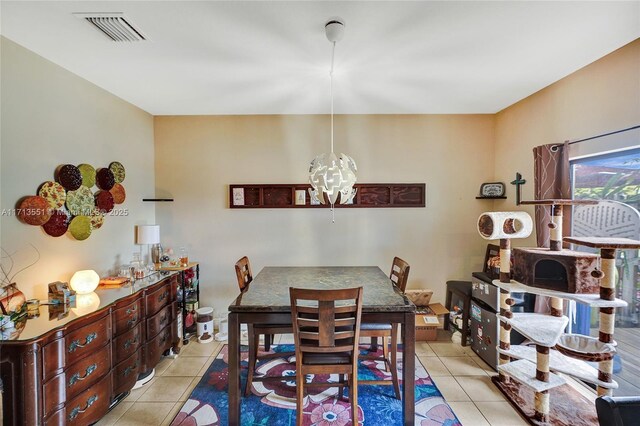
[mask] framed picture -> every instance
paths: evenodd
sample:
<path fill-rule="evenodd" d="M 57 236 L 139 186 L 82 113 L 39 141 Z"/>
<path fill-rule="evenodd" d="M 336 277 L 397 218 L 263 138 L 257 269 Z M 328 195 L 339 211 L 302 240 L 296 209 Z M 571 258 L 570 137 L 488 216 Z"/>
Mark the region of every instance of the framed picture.
<path fill-rule="evenodd" d="M 245 204 L 244 197 L 244 188 L 233 188 L 233 205 L 236 206 L 242 206 Z"/>
<path fill-rule="evenodd" d="M 304 190 L 295 190 L 295 205 L 305 205 L 306 203 L 306 191 Z"/>
<path fill-rule="evenodd" d="M 480 197 L 503 197 L 505 193 L 505 187 L 504 183 L 500 182 L 490 182 L 486 183 L 483 183 L 480 188 Z"/>

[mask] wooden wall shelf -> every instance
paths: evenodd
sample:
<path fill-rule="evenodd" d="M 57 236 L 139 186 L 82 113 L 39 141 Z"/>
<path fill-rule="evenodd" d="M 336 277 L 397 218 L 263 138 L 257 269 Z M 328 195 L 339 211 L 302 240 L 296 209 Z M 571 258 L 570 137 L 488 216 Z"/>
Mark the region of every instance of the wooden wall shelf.
<path fill-rule="evenodd" d="M 310 204 L 310 197 L 308 191 L 310 184 L 231 184 L 229 188 L 229 207 L 237 209 L 256 208 L 326 208 L 330 206 L 321 204 L 315 205 Z M 364 183 L 353 185 L 358 190 L 352 204 L 343 205 L 335 204 L 340 208 L 383 208 L 426 207 L 426 183 L 384 183 L 368 184 Z M 303 204 L 296 203 L 296 191 L 303 191 L 305 195 Z M 234 193 L 236 197 L 234 202 Z"/>

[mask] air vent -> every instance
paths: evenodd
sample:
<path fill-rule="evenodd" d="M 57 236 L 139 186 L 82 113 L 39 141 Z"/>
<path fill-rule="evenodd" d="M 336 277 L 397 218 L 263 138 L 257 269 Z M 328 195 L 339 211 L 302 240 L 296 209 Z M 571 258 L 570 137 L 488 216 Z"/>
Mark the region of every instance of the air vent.
<path fill-rule="evenodd" d="M 134 42 L 148 40 L 144 33 L 133 24 L 129 18 L 125 17 L 123 13 L 73 13 L 77 17 L 85 20 L 91 24 L 112 40 L 118 42 Z"/>

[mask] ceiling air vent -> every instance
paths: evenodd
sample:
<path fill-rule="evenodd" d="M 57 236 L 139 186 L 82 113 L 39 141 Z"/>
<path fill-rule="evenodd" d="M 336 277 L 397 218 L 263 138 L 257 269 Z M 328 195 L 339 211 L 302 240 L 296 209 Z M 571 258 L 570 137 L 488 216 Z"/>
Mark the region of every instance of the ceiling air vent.
<path fill-rule="evenodd" d="M 144 33 L 133 24 L 129 18 L 125 17 L 123 13 L 73 13 L 77 17 L 85 20 L 91 24 L 112 40 L 118 42 L 132 42 L 148 40 Z"/>

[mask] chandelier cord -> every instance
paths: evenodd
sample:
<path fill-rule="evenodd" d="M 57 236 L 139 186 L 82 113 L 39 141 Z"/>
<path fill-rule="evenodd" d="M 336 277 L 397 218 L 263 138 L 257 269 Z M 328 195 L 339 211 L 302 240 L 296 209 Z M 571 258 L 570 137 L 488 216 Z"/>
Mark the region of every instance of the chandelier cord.
<path fill-rule="evenodd" d="M 334 151 L 334 107 L 333 84 L 333 74 L 334 68 L 335 48 L 336 44 L 335 40 L 332 44 L 332 56 L 330 73 L 330 87 L 331 109 L 331 153 L 335 152 Z"/>

